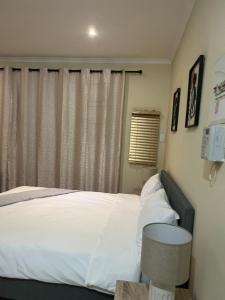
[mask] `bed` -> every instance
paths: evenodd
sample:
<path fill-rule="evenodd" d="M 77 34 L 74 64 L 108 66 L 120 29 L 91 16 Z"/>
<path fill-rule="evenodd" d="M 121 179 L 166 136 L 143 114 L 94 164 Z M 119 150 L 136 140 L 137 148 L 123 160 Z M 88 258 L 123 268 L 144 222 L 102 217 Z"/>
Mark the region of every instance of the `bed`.
<path fill-rule="evenodd" d="M 88 288 L 83 286 L 82 281 L 82 274 L 76 271 L 76 282 L 80 280 L 80 285 L 76 285 L 72 282 L 69 284 L 63 282 L 67 274 L 62 274 L 54 275 L 53 282 L 49 283 L 47 276 L 45 282 L 38 279 L 38 274 L 33 274 L 34 280 L 28 280 L 26 272 L 30 272 L 29 268 L 30 264 L 38 268 L 39 261 L 33 262 L 31 256 L 29 266 L 23 266 L 24 278 L 16 279 L 12 278 L 11 274 L 0 278 L 0 297 L 4 298 L 20 300 L 59 299 L 83 299 L 87 300 L 102 299 L 113 299 L 113 295 L 108 293 L 111 288 L 109 283 L 107 283 L 107 294 L 105 288 L 105 283 L 101 281 L 108 269 L 113 270 L 111 276 L 117 277 L 117 279 L 138 280 L 140 271 L 138 266 L 136 257 L 138 254 L 133 243 L 134 239 L 134 230 L 137 225 L 137 216 L 135 212 L 137 209 L 138 196 L 133 195 L 131 196 L 120 194 L 115 196 L 114 202 L 107 193 L 104 199 L 99 199 L 99 193 L 93 193 L 91 196 L 96 198 L 96 204 L 100 200 L 101 204 L 96 212 L 94 207 L 90 207 L 89 215 L 88 219 L 95 216 L 95 217 L 108 220 L 104 226 L 104 231 L 100 230 L 101 233 L 97 243 L 93 245 L 95 250 L 91 252 L 91 258 L 94 257 L 93 262 L 89 264 L 88 271 L 88 275 L 85 280 L 88 278 Z M 180 215 L 179 225 L 191 232 L 193 231 L 194 214 L 194 210 L 191 204 L 171 177 L 166 171 L 162 171 L 160 177 L 171 205 L 176 212 Z M 68 265 L 68 271 L 74 271 L 67 258 L 68 254 L 68 249 L 72 249 L 72 252 L 77 251 L 72 242 L 69 246 L 65 245 L 67 238 L 65 235 L 65 239 L 61 241 L 62 245 L 62 250 L 66 249 L 66 254 L 63 260 L 64 265 Z M 48 268 L 54 268 L 54 261 L 57 261 L 58 257 L 53 255 L 48 255 L 42 252 L 39 259 L 46 258 L 45 264 L 49 262 Z M 115 241 L 111 236 L 112 234 L 119 236 L 125 234 L 128 240 L 126 242 L 119 238 L 119 247 L 114 243 L 110 244 L 110 240 Z M 120 266 L 116 266 L 116 262 L 110 259 L 112 255 L 111 251 L 115 252 L 117 256 L 121 255 Z M 45 206 L 48 213 L 48 202 L 40 198 L 36 203 L 38 210 L 40 203 Z M 54 214 L 60 213 L 60 202 L 56 195 L 54 202 L 59 211 L 54 211 Z M 48 216 L 42 216 L 43 236 L 48 235 L 45 229 L 45 217 L 49 220 Z M 26 262 L 29 255 L 29 249 L 23 248 L 21 254 L 26 257 Z M 26 205 L 28 219 L 35 220 L 35 215 L 29 215 L 29 205 Z M 84 264 L 83 255 L 77 261 L 75 256 L 74 264 Z M 69 236 L 74 229 L 76 233 L 79 220 L 76 220 L 74 226 L 68 234 Z M 129 258 L 124 259 L 123 253 L 127 254 L 126 247 L 131 249 Z M 117 223 L 120 218 L 124 218 L 124 225 L 119 228 Z M 98 230 L 98 225 L 95 229 L 90 225 L 90 229 L 89 236 Z M 16 263 L 17 256 L 12 255 L 10 260 L 13 265 Z M 8 216 L 13 216 L 13 208 L 7 208 Z M 52 228 L 54 228 L 54 222 L 59 219 L 53 216 L 51 222 Z M 50 242 L 57 242 L 57 231 Z M 86 245 L 86 249 L 93 248 L 92 244 Z M 35 223 L 31 231 L 35 236 Z M 110 268 L 105 268 L 104 260 L 106 264 L 110 263 Z M 101 263 L 98 264 L 99 253 L 101 254 Z M 122 270 L 122 274 L 117 274 L 118 269 Z M 23 226 L 23 220 L 21 219 L 20 227 Z M 49 245 L 48 237 L 45 244 Z M 62 228 L 63 226 L 65 220 L 62 220 Z M 129 206 L 125 204 L 129 200 Z M 87 239 L 91 244 L 91 238 Z M 54 273 L 48 272 L 48 276 Z M 128 207 L 130 211 L 126 214 Z M 71 214 L 71 219 L 75 216 Z M 123 252 L 119 251 L 122 247 Z M 72 223 L 72 220 L 66 220 Z M 102 204 L 104 207 L 101 211 Z M 82 239 L 82 235 L 78 238 Z M 30 238 L 32 242 L 32 234 Z M 113 215 L 112 211 L 116 212 Z M 103 264 L 102 257 L 104 257 Z M 20 236 L 18 243 L 21 239 Z M 10 234 L 10 230 L 7 235 Z"/>

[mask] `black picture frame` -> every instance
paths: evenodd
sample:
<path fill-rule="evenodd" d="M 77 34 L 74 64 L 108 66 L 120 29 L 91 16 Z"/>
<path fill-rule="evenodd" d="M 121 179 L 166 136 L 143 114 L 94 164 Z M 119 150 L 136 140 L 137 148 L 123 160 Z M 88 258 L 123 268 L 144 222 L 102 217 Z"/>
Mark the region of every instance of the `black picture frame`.
<path fill-rule="evenodd" d="M 192 67 L 189 72 L 188 92 L 187 103 L 186 112 L 185 127 L 187 128 L 194 127 L 198 126 L 199 122 L 200 104 L 201 100 L 202 84 L 203 80 L 204 64 L 205 59 L 204 55 L 200 55 Z"/>
<path fill-rule="evenodd" d="M 177 131 L 178 123 L 179 112 L 180 100 L 181 89 L 179 87 L 175 92 L 173 96 L 173 104 L 172 115 L 171 126 L 171 130 L 172 132 L 176 132 Z"/>

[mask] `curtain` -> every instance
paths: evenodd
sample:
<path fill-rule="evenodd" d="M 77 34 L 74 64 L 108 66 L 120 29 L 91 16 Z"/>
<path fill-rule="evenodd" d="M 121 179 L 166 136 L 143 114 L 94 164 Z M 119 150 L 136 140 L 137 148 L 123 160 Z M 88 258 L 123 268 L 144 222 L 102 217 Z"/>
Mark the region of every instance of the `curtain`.
<path fill-rule="evenodd" d="M 12 104 L 11 89 L 11 73 L 9 68 L 5 68 L 4 71 L 0 71 L 0 176 L 1 188 L 3 191 L 7 189 L 8 185 L 8 162 L 9 142 L 10 127 L 11 113 Z"/>
<path fill-rule="evenodd" d="M 86 190 L 110 192 L 118 192 L 122 122 L 124 87 L 125 74 L 113 73 L 108 68 L 101 73 L 92 73 L 87 69 L 82 70 L 81 73 L 71 72 L 67 69 L 62 69 L 58 72 L 49 72 L 46 67 L 39 71 L 30 71 L 26 67 L 20 71 L 7 68 L 0 70 L 0 136 L 1 140 L 0 153 L 1 191 L 22 185 L 57 187 Z"/>

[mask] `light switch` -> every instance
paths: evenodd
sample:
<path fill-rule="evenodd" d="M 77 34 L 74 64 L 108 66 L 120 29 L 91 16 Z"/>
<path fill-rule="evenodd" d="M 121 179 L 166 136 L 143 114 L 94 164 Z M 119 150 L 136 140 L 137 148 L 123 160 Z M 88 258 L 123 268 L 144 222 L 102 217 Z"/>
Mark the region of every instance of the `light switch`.
<path fill-rule="evenodd" d="M 160 142 L 165 142 L 165 133 L 160 133 Z"/>

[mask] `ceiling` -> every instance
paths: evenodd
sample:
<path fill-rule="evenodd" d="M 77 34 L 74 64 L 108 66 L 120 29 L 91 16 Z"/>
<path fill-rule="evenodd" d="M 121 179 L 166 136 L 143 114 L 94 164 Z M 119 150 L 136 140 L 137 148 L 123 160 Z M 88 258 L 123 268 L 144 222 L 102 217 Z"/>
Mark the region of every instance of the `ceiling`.
<path fill-rule="evenodd" d="M 0 0 L 0 57 L 12 56 L 21 57 L 60 57 L 101 58 L 130 58 L 153 59 L 165 59 L 172 60 L 184 30 L 194 4 L 195 0 Z M 87 33 L 89 26 L 94 26 L 98 33 L 98 37 L 90 38 Z"/>

